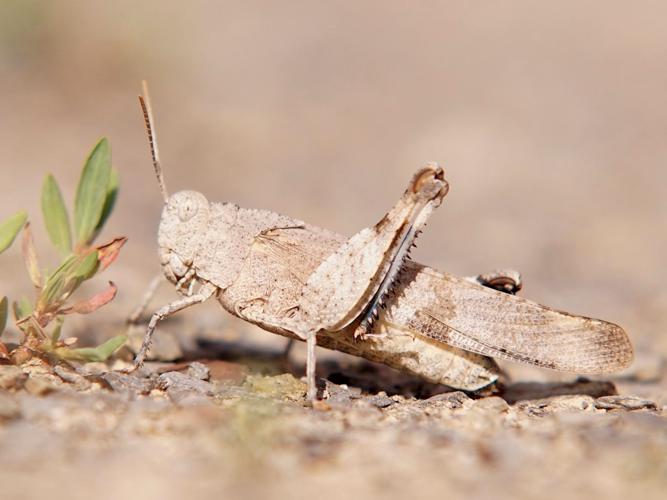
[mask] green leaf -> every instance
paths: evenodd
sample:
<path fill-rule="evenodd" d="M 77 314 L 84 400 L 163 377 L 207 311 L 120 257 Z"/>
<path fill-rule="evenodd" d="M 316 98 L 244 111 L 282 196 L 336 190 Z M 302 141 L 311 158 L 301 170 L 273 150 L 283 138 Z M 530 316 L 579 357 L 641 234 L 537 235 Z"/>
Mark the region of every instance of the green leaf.
<path fill-rule="evenodd" d="M 79 287 L 81 283 L 95 275 L 99 267 L 98 254 L 96 250 L 84 256 L 79 258 L 75 266 L 65 273 L 60 295 L 48 306 L 54 306 L 57 310 L 63 302 Z"/>
<path fill-rule="evenodd" d="M 57 310 L 60 306 L 76 289 L 82 282 L 92 277 L 99 267 L 98 251 L 93 251 L 83 256 L 79 255 L 72 255 L 65 259 L 61 265 L 48 277 L 42 291 L 39 296 L 37 308 L 40 312 L 51 311 Z"/>
<path fill-rule="evenodd" d="M 100 219 L 95 229 L 96 233 L 100 231 L 109 217 L 115 205 L 119 187 L 119 174 L 118 169 L 112 168 L 108 186 L 107 187 L 105 201 Z"/>
<path fill-rule="evenodd" d="M 89 253 L 83 257 L 72 271 L 71 276 L 78 279 L 82 281 L 86 280 L 90 278 L 94 275 L 97 270 L 99 262 L 98 257 L 98 251 L 94 251 Z"/>
<path fill-rule="evenodd" d="M 65 320 L 61 317 L 57 317 L 56 322 L 56 324 L 53 331 L 51 335 L 51 341 L 54 346 L 57 343 L 60 338 L 62 328 L 64 321 Z"/>
<path fill-rule="evenodd" d="M 39 297 L 37 305 L 37 308 L 40 312 L 46 310 L 48 305 L 54 305 L 58 298 L 63 294 L 66 275 L 70 273 L 71 269 L 79 262 L 80 257 L 76 255 L 71 255 L 63 261 L 59 267 L 48 277 Z"/>
<path fill-rule="evenodd" d="M 127 336 L 123 335 L 119 335 L 112 338 L 100 345 L 94 348 L 81 348 L 75 349 L 63 348 L 59 348 L 55 351 L 58 356 L 64 359 L 76 361 L 93 362 L 101 362 L 105 361 L 117 350 L 127 342 Z"/>
<path fill-rule="evenodd" d="M 49 311 L 53 312 L 59 309 L 60 307 L 79 286 L 84 281 L 92 277 L 97 272 L 99 265 L 97 250 L 82 256 L 77 256 L 74 262 L 62 271 L 60 280 L 51 295 L 46 297 L 43 303 L 40 299 L 41 311 Z"/>
<path fill-rule="evenodd" d="M 0 334 L 3 333 L 7 323 L 8 315 L 8 301 L 7 297 L 3 297 L 0 300 Z"/>
<path fill-rule="evenodd" d="M 110 183 L 111 171 L 111 152 L 109 144 L 106 138 L 102 138 L 93 149 L 85 163 L 77 189 L 75 200 L 75 211 L 74 215 L 76 240 L 77 246 L 84 246 L 89 244 L 100 221 L 106 200 L 108 187 Z"/>
<path fill-rule="evenodd" d="M 25 318 L 31 315 L 33 311 L 32 306 L 30 302 L 26 297 L 22 297 L 17 303 L 16 300 L 13 304 L 14 315 L 17 321 Z"/>
<path fill-rule="evenodd" d="M 42 291 L 39 296 L 37 308 L 40 312 L 51 311 L 57 310 L 60 306 L 76 289 L 82 282 L 92 277 L 96 272 L 99 266 L 99 257 L 97 251 L 92 251 L 83 256 L 79 255 L 72 255 L 65 259 L 61 265 L 48 277 Z"/>
<path fill-rule="evenodd" d="M 53 244 L 59 252 L 61 256 L 68 256 L 72 251 L 72 242 L 69 218 L 67 212 L 60 189 L 54 177 L 50 174 L 45 178 L 42 190 L 41 203 L 41 207 L 45 225 L 50 239 Z"/>
<path fill-rule="evenodd" d="M 27 214 L 25 211 L 21 211 L 2 222 L 0 222 L 0 253 L 6 250 L 13 242 L 19 232 L 24 225 L 27 219 Z"/>

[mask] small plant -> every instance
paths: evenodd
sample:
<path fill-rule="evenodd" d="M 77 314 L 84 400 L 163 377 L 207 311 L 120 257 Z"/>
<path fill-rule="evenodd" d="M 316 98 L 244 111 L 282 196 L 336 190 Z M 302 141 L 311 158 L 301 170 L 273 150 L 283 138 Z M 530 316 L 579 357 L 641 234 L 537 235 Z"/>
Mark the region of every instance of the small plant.
<path fill-rule="evenodd" d="M 74 348 L 77 338 L 60 339 L 65 316 L 71 314 L 89 314 L 114 299 L 117 289 L 111 281 L 105 290 L 84 301 L 69 302 L 70 298 L 80 285 L 106 269 L 116 258 L 127 238 L 118 237 L 105 244 L 95 246 L 94 242 L 113 209 L 118 189 L 118 175 L 111 165 L 111 150 L 108 142 L 104 137 L 95 146 L 84 164 L 75 196 L 73 225 L 72 227 L 62 195 L 55 178 L 49 173 L 44 180 L 41 197 L 41 208 L 45 226 L 51 242 L 60 256 L 60 264 L 51 272 L 43 272 L 37 258 L 30 226 L 25 212 L 20 212 L 0 223 L 0 253 L 9 247 L 23 228 L 22 253 L 30 279 L 35 288 L 35 300 L 23 299 L 12 304 L 16 325 L 23 335 L 19 346 L 10 352 L 5 344 L 0 341 L 0 358 L 10 359 L 18 365 L 36 354 L 41 354 L 67 360 L 84 361 L 103 361 L 126 342 L 126 336 L 119 335 L 94 348 Z M 0 299 L 0 336 L 3 332 L 9 315 L 7 297 Z"/>

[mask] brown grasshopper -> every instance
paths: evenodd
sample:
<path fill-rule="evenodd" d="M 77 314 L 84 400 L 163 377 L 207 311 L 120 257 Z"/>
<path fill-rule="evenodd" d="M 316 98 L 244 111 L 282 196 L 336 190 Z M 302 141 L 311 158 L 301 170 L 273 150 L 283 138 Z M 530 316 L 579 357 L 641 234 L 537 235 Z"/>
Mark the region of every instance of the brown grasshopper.
<path fill-rule="evenodd" d="M 442 168 L 432 163 L 417 171 L 397 203 L 377 224 L 347 238 L 296 219 L 265 210 L 245 209 L 231 203 L 210 202 L 199 192 L 181 191 L 169 196 L 163 180 L 150 101 L 144 83 L 144 95 L 140 97 L 156 173 L 165 203 L 158 232 L 160 260 L 164 275 L 183 297 L 161 308 L 152 315 L 134 365 L 138 368 L 145 360 L 157 323 L 171 314 L 215 297 L 228 312 L 268 331 L 307 342 L 307 365 L 308 399 L 316 398 L 315 369 L 315 344 L 377 361 L 433 382 L 473 392 L 498 380 L 500 370 L 492 357 L 583 374 L 611 373 L 627 366 L 633 358 L 633 350 L 625 331 L 615 324 L 558 311 L 513 295 L 522 286 L 517 272 L 499 272 L 470 279 L 457 278 L 409 260 L 409 251 L 427 219 L 449 191 Z M 141 308 L 133 316 L 138 318 Z"/>

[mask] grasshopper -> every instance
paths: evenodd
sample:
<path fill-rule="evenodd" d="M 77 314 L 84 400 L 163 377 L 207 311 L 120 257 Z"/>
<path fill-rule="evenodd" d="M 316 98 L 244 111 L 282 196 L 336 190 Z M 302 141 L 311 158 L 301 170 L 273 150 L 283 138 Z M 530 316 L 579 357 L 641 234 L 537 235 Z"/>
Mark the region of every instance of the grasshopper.
<path fill-rule="evenodd" d="M 144 363 L 157 323 L 178 311 L 214 298 L 231 314 L 271 332 L 307 342 L 307 398 L 312 401 L 317 395 L 315 376 L 315 344 L 386 364 L 436 383 L 468 391 L 479 390 L 497 381 L 500 371 L 493 357 L 579 374 L 599 374 L 615 372 L 630 364 L 634 352 L 625 331 L 616 324 L 559 311 L 513 295 L 522 286 L 517 272 L 497 272 L 471 279 L 452 276 L 412 261 L 408 253 L 432 212 L 440 205 L 449 188 L 441 167 L 430 163 L 416 172 L 399 200 L 378 223 L 348 238 L 293 218 L 266 210 L 244 209 L 232 203 L 209 202 L 202 193 L 184 190 L 168 196 L 163 177 L 150 98 L 144 81 L 143 95 L 139 97 L 146 125 L 154 168 L 165 204 L 158 231 L 159 256 L 164 277 L 175 286 L 181 297 L 157 310 L 151 318 L 133 365 L 135 369 Z M 137 319 L 151 294 L 132 316 Z"/>

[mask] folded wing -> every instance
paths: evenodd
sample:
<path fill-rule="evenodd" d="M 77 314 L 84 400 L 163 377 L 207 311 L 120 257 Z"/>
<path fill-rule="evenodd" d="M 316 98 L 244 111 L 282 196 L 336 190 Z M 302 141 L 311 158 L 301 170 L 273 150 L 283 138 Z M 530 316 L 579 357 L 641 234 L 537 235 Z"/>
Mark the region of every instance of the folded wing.
<path fill-rule="evenodd" d="M 627 367 L 633 359 L 633 350 L 627 335 L 621 327 L 612 323 L 555 310 L 519 297 L 513 296 L 417 265 L 411 265 L 406 269 L 399 303 L 413 306 L 396 308 L 394 321 L 407 324 L 411 330 L 443 343 L 483 355 L 560 370 L 588 374 L 599 374 L 615 372 Z"/>

